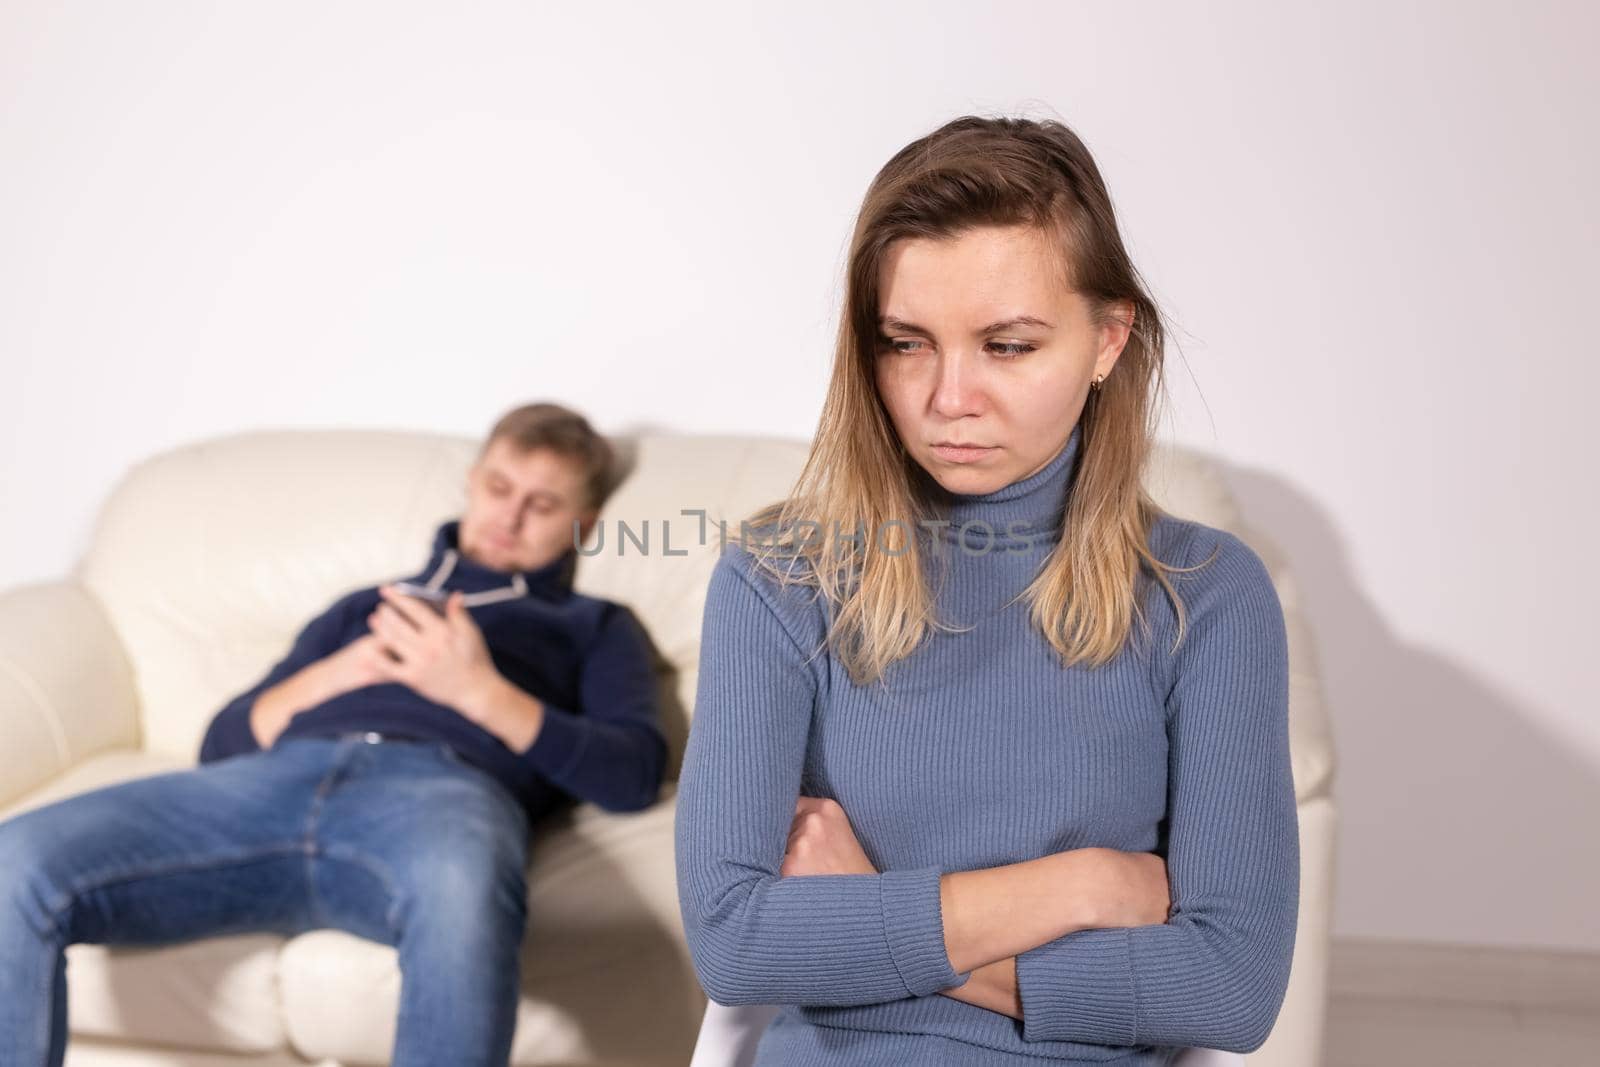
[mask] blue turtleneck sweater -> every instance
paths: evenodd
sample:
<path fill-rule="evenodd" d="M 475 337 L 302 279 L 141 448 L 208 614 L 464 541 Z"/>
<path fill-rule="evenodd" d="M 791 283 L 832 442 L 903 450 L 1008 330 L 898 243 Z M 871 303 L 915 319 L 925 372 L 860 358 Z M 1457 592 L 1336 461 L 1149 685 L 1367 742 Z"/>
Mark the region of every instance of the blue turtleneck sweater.
<path fill-rule="evenodd" d="M 354 690 L 296 714 L 279 738 L 322 737 L 369 731 L 443 742 L 504 785 L 535 817 L 565 799 L 588 801 L 613 811 L 639 810 L 655 802 L 664 770 L 665 742 L 660 728 L 653 652 L 642 626 L 625 606 L 574 592 L 575 550 L 540 568 L 518 573 L 499 572 L 473 562 L 458 551 L 458 521 L 438 528 L 427 568 L 409 581 L 467 594 L 466 607 L 482 632 L 496 669 L 510 682 L 544 703 L 543 723 L 529 749 L 515 753 L 497 737 L 446 706 L 431 701 L 401 683 L 387 683 Z M 200 749 L 201 763 L 260 749 L 248 722 L 251 709 L 261 692 L 371 631 L 366 620 L 381 600 L 376 586 L 351 592 L 305 626 L 286 655 L 261 681 L 229 702 L 213 719 Z"/>
<path fill-rule="evenodd" d="M 1082 427 L 1041 471 L 986 495 L 940 494 L 952 525 L 922 533 L 939 614 L 968 633 L 933 633 L 877 685 L 857 686 L 822 643 L 831 609 L 804 586 L 779 587 L 735 544 L 718 558 L 707 597 L 697 701 L 679 784 L 676 855 L 681 908 L 694 964 L 709 996 L 720 1003 L 784 1005 L 760 1040 L 758 1065 L 1105 1063 L 1165 1064 L 1185 1045 L 1251 1051 L 1269 1034 L 1286 990 L 1297 919 L 1299 844 L 1288 736 L 1286 635 L 1281 606 L 1260 558 L 1233 534 L 1163 514 L 1150 542 L 1162 561 L 1207 566 L 1173 582 L 1188 610 L 1188 631 L 1175 654 L 1176 614 L 1155 582 L 1140 587 L 1153 634 L 1101 668 L 1065 667 L 1031 621 L 1021 593 L 1059 537 Z M 1167 863 L 1174 912 L 1164 924 L 1076 931 L 1016 957 L 1023 1021 L 938 994 L 968 979 L 952 969 L 945 946 L 938 880 L 946 872 L 996 867 L 1085 846 L 1161 854 Z M 778 876 L 798 795 L 837 799 L 879 875 Z"/>

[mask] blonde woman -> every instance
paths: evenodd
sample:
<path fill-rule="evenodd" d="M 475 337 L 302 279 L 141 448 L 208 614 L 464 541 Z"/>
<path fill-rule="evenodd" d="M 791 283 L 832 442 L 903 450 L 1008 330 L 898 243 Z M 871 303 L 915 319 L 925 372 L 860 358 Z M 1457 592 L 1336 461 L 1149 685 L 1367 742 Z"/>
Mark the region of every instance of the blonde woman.
<path fill-rule="evenodd" d="M 1059 122 L 963 117 L 900 150 L 873 179 L 854 230 L 833 374 L 810 457 L 790 497 L 759 512 L 716 563 L 707 598 L 696 711 L 680 780 L 676 845 L 680 901 L 694 964 L 709 997 L 722 1005 L 783 1005 L 756 1048 L 757 1065 L 1119 1063 L 1168 1065 L 1183 1047 L 1252 1051 L 1269 1035 L 1286 990 L 1297 916 L 1299 847 L 1287 728 L 1287 647 L 1282 610 L 1261 559 L 1234 535 L 1161 512 L 1140 487 L 1162 382 L 1163 326 L 1119 236 L 1110 198 L 1090 152 Z"/>

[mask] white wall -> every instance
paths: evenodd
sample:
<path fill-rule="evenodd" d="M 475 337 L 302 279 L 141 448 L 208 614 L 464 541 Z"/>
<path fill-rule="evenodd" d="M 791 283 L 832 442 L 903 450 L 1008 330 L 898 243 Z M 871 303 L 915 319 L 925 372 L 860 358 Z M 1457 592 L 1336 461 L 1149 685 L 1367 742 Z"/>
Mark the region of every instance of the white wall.
<path fill-rule="evenodd" d="M 1109 179 L 1136 260 L 1183 329 L 1169 363 L 1178 405 L 1172 435 L 1223 456 L 1246 509 L 1299 560 L 1318 627 L 1339 733 L 1344 836 L 1337 927 L 1342 935 L 1600 948 L 1593 898 L 1600 747 L 1593 686 L 1595 508 L 1584 438 L 1598 379 L 1587 311 L 1596 287 L 1596 11 L 1590 4 L 990 4 L 614 6 L 328 4 L 88 3 L 13 0 L 0 7 L 0 500 L 0 587 L 62 574 L 84 546 L 97 503 L 127 465 L 173 445 L 248 427 L 349 425 L 429 428 L 475 434 L 513 400 L 551 395 L 589 410 L 601 427 L 810 434 L 822 395 L 847 230 L 867 181 L 893 150 L 959 112 L 1059 115 L 1084 136 Z"/>

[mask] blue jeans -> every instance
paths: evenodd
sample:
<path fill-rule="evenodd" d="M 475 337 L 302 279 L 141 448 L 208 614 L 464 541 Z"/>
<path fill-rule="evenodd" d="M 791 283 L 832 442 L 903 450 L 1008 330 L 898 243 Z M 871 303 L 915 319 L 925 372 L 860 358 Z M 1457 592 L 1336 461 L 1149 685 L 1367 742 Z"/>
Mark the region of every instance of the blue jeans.
<path fill-rule="evenodd" d="M 66 1045 L 65 946 L 74 943 L 151 946 L 246 932 L 290 934 L 332 927 L 397 948 L 402 982 L 394 1065 L 497 1065 L 508 1063 L 519 987 L 519 950 L 526 924 L 525 870 L 529 824 L 525 810 L 503 786 L 441 744 L 345 739 L 286 738 L 270 750 L 104 788 L 19 815 L 0 825 L 0 1067 L 58 1067 Z"/>

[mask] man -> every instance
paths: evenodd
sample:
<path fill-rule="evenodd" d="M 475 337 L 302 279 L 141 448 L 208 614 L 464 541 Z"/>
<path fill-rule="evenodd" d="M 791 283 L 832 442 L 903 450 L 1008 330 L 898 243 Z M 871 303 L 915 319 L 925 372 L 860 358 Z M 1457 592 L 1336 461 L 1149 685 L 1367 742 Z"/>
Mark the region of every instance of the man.
<path fill-rule="evenodd" d="M 641 810 L 657 798 L 665 755 L 649 640 L 626 607 L 573 592 L 574 532 L 588 536 L 611 475 L 611 449 L 580 415 L 550 403 L 512 410 L 495 425 L 468 475 L 466 511 L 437 530 L 430 559 L 407 596 L 390 585 L 351 592 L 304 627 L 284 660 L 215 715 L 202 745 L 200 767 L 105 788 L 19 815 L 0 828 L 0 1067 L 60 1065 L 66 1044 L 64 947 L 75 942 L 152 945 L 226 934 L 336 928 L 397 947 L 403 977 L 394 1064 L 505 1065 L 512 1042 L 526 914 L 525 866 L 530 823 L 559 804 L 583 800 L 614 811 Z"/>

